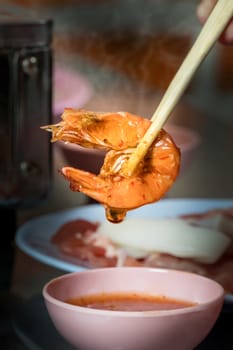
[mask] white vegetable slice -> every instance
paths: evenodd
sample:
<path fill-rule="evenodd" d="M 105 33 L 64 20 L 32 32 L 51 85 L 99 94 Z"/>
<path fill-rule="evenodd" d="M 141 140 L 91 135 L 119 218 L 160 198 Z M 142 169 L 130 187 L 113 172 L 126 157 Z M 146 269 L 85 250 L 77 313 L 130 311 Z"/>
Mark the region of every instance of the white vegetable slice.
<path fill-rule="evenodd" d="M 125 247 L 129 254 L 131 251 L 133 256 L 143 256 L 143 251 L 147 254 L 153 252 L 166 253 L 177 257 L 194 259 L 203 263 L 214 263 L 220 258 L 230 244 L 232 240 L 221 232 L 211 228 L 195 226 L 181 219 L 145 219 L 129 218 L 118 224 L 113 224 L 107 221 L 102 223 L 98 229 L 98 233 L 107 236 L 115 243 L 122 247 Z"/>

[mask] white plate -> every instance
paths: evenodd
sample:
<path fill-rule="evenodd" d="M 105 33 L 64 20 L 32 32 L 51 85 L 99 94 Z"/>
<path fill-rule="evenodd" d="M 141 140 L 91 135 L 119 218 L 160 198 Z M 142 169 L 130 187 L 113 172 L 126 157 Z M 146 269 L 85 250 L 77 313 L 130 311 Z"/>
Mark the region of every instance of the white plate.
<path fill-rule="evenodd" d="M 56 230 L 64 223 L 68 221 L 80 218 L 95 222 L 105 220 L 104 208 L 100 205 L 96 204 L 92 204 L 46 215 L 30 220 L 19 228 L 16 233 L 16 244 L 21 250 L 30 256 L 43 263 L 54 267 L 66 272 L 71 272 L 85 270 L 86 268 L 75 264 L 75 259 L 67 257 L 59 252 L 56 246 L 53 245 L 50 241 Z M 217 208 L 227 208 L 233 206 L 233 199 L 163 199 L 156 203 L 141 207 L 141 208 L 128 212 L 128 217 L 140 216 L 146 218 L 172 217 L 184 214 L 188 214 L 198 212 L 203 212 Z M 227 300 L 233 303 L 233 295 L 228 295 Z"/>

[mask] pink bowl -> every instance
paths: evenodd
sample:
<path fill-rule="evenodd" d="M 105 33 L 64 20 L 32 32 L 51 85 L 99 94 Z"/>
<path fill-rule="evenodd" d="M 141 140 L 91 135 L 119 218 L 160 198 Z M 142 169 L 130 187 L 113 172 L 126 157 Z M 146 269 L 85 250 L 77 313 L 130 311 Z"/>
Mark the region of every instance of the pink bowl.
<path fill-rule="evenodd" d="M 89 100 L 93 94 L 93 88 L 89 80 L 83 75 L 77 71 L 73 69 L 68 69 L 63 65 L 56 63 L 54 67 L 53 82 L 53 113 L 55 121 L 63 112 L 67 106 L 74 108 L 82 108 Z"/>
<path fill-rule="evenodd" d="M 93 173 L 98 174 L 101 167 L 103 163 L 105 152 L 99 150 L 84 148 L 74 144 L 70 143 L 58 142 L 57 144 L 61 151 L 63 155 L 67 165 L 82 169 Z M 194 157 L 197 149 L 200 143 L 200 137 L 198 133 L 186 127 L 175 125 L 168 124 L 165 128 L 170 134 L 181 151 L 181 174 L 185 171 Z"/>
<path fill-rule="evenodd" d="M 122 268 L 114 268 L 90 270 L 66 274 L 50 281 L 43 287 L 43 294 L 47 309 L 52 321 L 60 334 L 74 347 L 81 350 L 143 350 L 190 350 L 195 348 L 208 334 L 219 316 L 224 301 L 224 290 L 218 283 L 202 276 L 191 273 L 173 270 L 150 268 L 126 267 Z M 161 295 L 177 299 L 190 301 L 199 304 L 191 307 L 172 310 L 149 311 L 145 312 L 113 311 L 91 309 L 67 304 L 65 300 L 83 295 L 103 293 L 104 292 L 141 292 L 150 294 Z"/>

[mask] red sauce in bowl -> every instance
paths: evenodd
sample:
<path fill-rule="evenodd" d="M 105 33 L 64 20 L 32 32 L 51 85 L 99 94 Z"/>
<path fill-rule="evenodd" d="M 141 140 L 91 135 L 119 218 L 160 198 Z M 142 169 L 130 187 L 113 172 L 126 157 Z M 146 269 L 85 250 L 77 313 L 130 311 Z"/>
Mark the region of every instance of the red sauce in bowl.
<path fill-rule="evenodd" d="M 195 306 L 196 304 L 188 301 L 172 299 L 164 296 L 159 296 L 143 294 L 133 293 L 100 293 L 102 294 L 97 294 L 82 296 L 66 300 L 66 302 L 70 304 L 93 309 L 105 310 L 118 311 L 147 311 L 168 310 L 184 308 Z"/>

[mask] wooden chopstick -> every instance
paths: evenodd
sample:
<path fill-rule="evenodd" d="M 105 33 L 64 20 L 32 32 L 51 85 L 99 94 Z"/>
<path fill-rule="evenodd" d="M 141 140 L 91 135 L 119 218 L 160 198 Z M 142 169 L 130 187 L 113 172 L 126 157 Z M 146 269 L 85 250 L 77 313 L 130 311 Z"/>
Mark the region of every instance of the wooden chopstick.
<path fill-rule="evenodd" d="M 128 160 L 124 164 L 121 170 L 121 174 L 125 176 L 131 176 L 134 172 L 140 162 L 144 157 L 173 110 L 192 78 L 194 74 L 214 44 L 218 39 L 220 35 L 233 15 L 233 0 L 219 0 L 211 13 L 193 45 L 171 82 L 157 108 L 151 118 L 152 123 L 149 128 Z"/>

